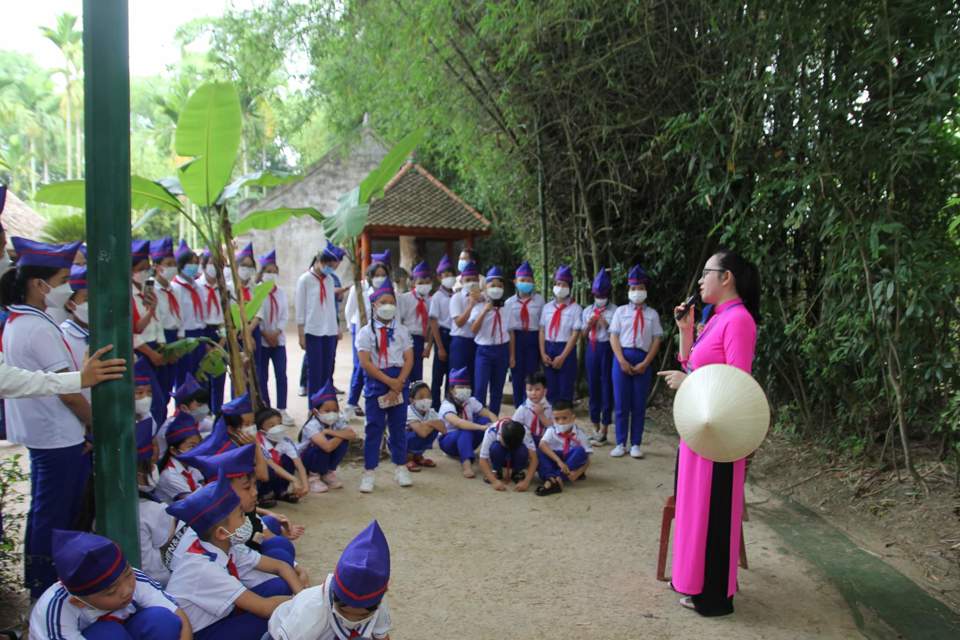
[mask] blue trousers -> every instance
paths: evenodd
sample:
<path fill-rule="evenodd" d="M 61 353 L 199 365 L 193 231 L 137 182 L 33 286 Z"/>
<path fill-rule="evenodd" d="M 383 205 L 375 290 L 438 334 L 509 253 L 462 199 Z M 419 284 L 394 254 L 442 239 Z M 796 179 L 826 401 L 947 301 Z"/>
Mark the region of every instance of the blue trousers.
<path fill-rule="evenodd" d="M 259 640 L 267 631 L 268 619 L 259 617 L 249 612 L 244 612 L 234 609 L 234 615 L 229 615 L 210 625 L 198 631 L 194 631 L 194 639 L 199 640 Z M 264 598 L 276 596 L 287 596 L 292 595 L 292 591 L 282 578 L 277 577 L 266 581 L 250 590 Z"/>
<path fill-rule="evenodd" d="M 273 347 L 260 347 L 258 368 L 257 368 L 261 393 L 263 401 L 267 406 L 271 406 L 269 391 L 269 370 L 272 362 L 275 377 L 276 395 L 276 408 L 282 411 L 286 409 L 288 392 L 287 385 L 287 357 L 285 345 Z"/>
<path fill-rule="evenodd" d="M 357 326 L 351 323 L 353 366 L 348 397 L 348 404 L 354 406 L 358 406 L 361 393 L 365 383 L 365 373 L 359 361 L 358 352 L 356 348 L 356 340 Z"/>
<path fill-rule="evenodd" d="M 81 632 L 82 636 L 88 640 L 179 640 L 183 620 L 173 612 L 160 607 L 148 607 L 141 609 L 121 623 L 116 621 L 104 620 L 98 621 L 89 626 Z"/>
<path fill-rule="evenodd" d="M 588 455 L 583 447 L 575 446 L 570 448 L 566 455 L 559 451 L 554 451 L 567 465 L 571 472 L 583 467 L 588 462 Z M 562 474 L 559 466 L 555 463 L 548 456 L 538 449 L 538 475 L 544 480 L 561 476 Z"/>
<path fill-rule="evenodd" d="M 412 335 L 413 345 L 413 364 L 410 376 L 410 381 L 423 381 L 423 355 L 425 344 L 424 336 Z"/>
<path fill-rule="evenodd" d="M 515 366 L 511 371 L 511 377 L 513 392 L 513 406 L 520 407 L 526 399 L 525 390 L 526 377 L 540 369 L 541 363 L 539 348 L 539 330 L 534 330 L 514 330 L 515 340 Z"/>
<path fill-rule="evenodd" d="M 209 404 L 211 411 L 214 415 L 218 414 L 223 403 L 225 386 L 226 374 L 214 377 L 208 381 L 208 389 L 210 393 L 210 402 Z M 208 325 L 204 330 L 203 335 L 208 338 L 216 342 L 220 339 L 218 328 L 214 326 Z"/>
<path fill-rule="evenodd" d="M 626 445 L 628 436 L 632 445 L 641 445 L 644 428 L 646 404 L 653 373 L 652 367 L 648 367 L 643 375 L 626 375 L 621 369 L 615 359 L 611 366 L 613 382 L 616 436 L 617 444 Z M 622 353 L 630 364 L 639 364 L 646 356 L 646 352 L 640 349 L 624 348 Z"/>
<path fill-rule="evenodd" d="M 304 353 L 301 364 L 300 377 L 300 386 L 306 389 L 308 381 L 308 367 L 306 353 Z"/>
<path fill-rule="evenodd" d="M 452 457 L 457 458 L 462 462 L 475 460 L 475 451 L 483 439 L 484 431 L 459 429 L 455 429 L 440 437 L 439 444 L 441 450 L 446 454 Z"/>
<path fill-rule="evenodd" d="M 509 344 L 491 346 L 479 345 L 476 350 L 474 374 L 474 396 L 494 413 L 499 414 L 509 362 Z M 489 402 L 486 396 L 489 388 Z"/>
<path fill-rule="evenodd" d="M 571 351 L 560 370 L 550 367 L 544 367 L 548 387 L 547 392 L 548 400 L 552 403 L 560 399 L 572 402 L 577 375 L 577 360 L 575 352 Z M 560 355 L 566 346 L 565 342 L 545 341 L 545 348 L 546 354 L 552 358 Z"/>
<path fill-rule="evenodd" d="M 591 347 L 589 339 L 586 343 L 585 361 L 586 371 L 589 391 L 589 410 L 591 422 L 595 424 L 610 425 L 611 421 L 613 403 L 612 366 L 617 366 L 614 361 L 612 349 L 609 342 L 596 341 L 595 348 Z"/>
<path fill-rule="evenodd" d="M 380 448 L 384 432 L 388 430 L 388 443 L 393 464 L 400 465 L 407 463 L 406 434 L 406 417 L 409 400 L 409 387 L 405 386 L 403 392 L 404 403 L 385 409 L 380 408 L 378 398 L 388 392 L 389 388 L 371 376 L 367 376 L 365 388 L 365 404 L 366 420 L 364 446 L 364 463 L 366 471 L 376 469 L 379 464 Z M 389 367 L 381 371 L 396 379 L 400 372 L 400 367 Z"/>
<path fill-rule="evenodd" d="M 415 455 L 421 455 L 426 451 L 432 449 L 434 443 L 438 436 L 438 431 L 432 431 L 427 437 L 420 437 L 412 430 L 407 430 L 406 435 L 407 449 L 408 453 Z"/>
<path fill-rule="evenodd" d="M 453 371 L 465 367 L 471 375 L 474 373 L 474 365 L 476 353 L 476 345 L 473 338 L 469 338 L 457 336 L 451 336 L 450 348 L 448 354 L 449 371 Z M 475 390 L 475 385 L 471 389 Z M 476 380 L 471 381 L 475 384 Z"/>
<path fill-rule="evenodd" d="M 496 471 L 508 466 L 514 472 L 525 470 L 529 464 L 530 458 L 530 452 L 525 445 L 521 445 L 510 451 L 498 441 L 492 444 L 490 448 L 490 463 L 492 468 Z"/>
<path fill-rule="evenodd" d="M 169 399 L 169 391 L 166 391 L 161 381 L 161 375 L 165 375 L 166 366 L 156 367 L 147 360 L 150 369 L 152 402 L 150 412 L 152 416 L 158 425 L 162 425 L 166 420 L 167 414 L 167 406 Z M 152 349 L 157 350 L 160 344 L 154 341 L 146 344 Z"/>
<path fill-rule="evenodd" d="M 261 519 L 264 525 L 274 536 L 263 541 L 260 545 L 260 551 L 262 554 L 275 559 L 281 560 L 293 566 L 295 562 L 296 554 L 295 548 L 292 542 L 288 539 L 282 536 L 282 527 L 279 521 L 273 516 L 265 516 Z"/>
<path fill-rule="evenodd" d="M 314 444 L 309 445 L 301 454 L 301 459 L 308 473 L 315 473 L 323 475 L 336 469 L 347 453 L 349 446 L 349 441 L 343 440 L 333 451 L 328 453 Z"/>
<path fill-rule="evenodd" d="M 201 345 L 178 360 L 176 364 L 176 370 L 174 383 L 175 387 L 179 387 L 183 382 L 187 373 L 195 376 L 200 362 L 206 351 L 205 345 Z M 185 338 L 197 338 L 205 336 L 205 329 L 185 330 Z"/>
<path fill-rule="evenodd" d="M 435 346 L 432 369 L 431 387 L 433 406 L 434 410 L 439 410 L 440 405 L 445 394 L 448 389 L 443 389 L 449 370 L 449 356 L 451 343 L 451 339 L 449 329 L 439 327 L 439 330 L 442 344 L 447 354 L 447 360 L 442 362 L 437 355 L 436 344 Z"/>
<path fill-rule="evenodd" d="M 276 498 L 277 497 L 287 494 L 290 482 L 279 476 L 272 468 L 268 468 L 269 477 L 267 481 L 257 481 L 258 495 L 262 497 L 272 492 Z M 280 465 L 288 472 L 295 475 L 295 467 L 293 462 L 287 455 L 282 455 L 280 461 Z"/>
<path fill-rule="evenodd" d="M 25 545 L 25 585 L 30 589 L 32 598 L 39 598 L 47 588 L 58 580 L 52 560 L 51 549 L 52 529 L 76 529 L 75 521 L 81 514 L 86 485 L 91 476 L 92 456 L 83 452 L 84 444 L 69 447 L 52 449 L 29 449 L 30 469 L 31 501 L 27 518 Z"/>
<path fill-rule="evenodd" d="M 332 378 L 337 342 L 337 335 L 325 336 L 317 336 L 307 333 L 305 337 L 308 374 L 308 398 L 321 389 Z"/>

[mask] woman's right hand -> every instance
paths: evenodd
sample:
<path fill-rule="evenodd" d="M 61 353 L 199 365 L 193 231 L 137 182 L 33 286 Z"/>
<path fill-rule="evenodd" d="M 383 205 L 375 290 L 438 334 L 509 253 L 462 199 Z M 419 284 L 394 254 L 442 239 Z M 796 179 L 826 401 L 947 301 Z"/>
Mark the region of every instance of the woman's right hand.
<path fill-rule="evenodd" d="M 695 309 L 694 305 L 691 305 L 686 314 L 676 321 L 677 326 L 680 330 L 685 332 L 693 330 L 694 324 L 694 317 Z M 683 305 L 680 305 L 674 308 L 674 318 L 682 311 Z"/>

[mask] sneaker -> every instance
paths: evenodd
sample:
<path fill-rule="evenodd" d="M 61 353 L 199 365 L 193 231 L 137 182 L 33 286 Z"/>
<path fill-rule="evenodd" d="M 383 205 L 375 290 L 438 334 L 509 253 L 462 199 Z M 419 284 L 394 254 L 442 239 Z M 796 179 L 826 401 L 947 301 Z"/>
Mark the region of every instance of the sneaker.
<path fill-rule="evenodd" d="M 404 465 L 397 465 L 395 472 L 395 477 L 400 487 L 410 487 L 413 483 L 408 468 Z"/>
<path fill-rule="evenodd" d="M 301 397 L 306 397 L 307 393 L 307 391 L 306 387 L 301 386 L 298 391 L 298 395 Z"/>
<path fill-rule="evenodd" d="M 282 410 L 281 413 L 282 424 L 286 426 L 294 426 L 295 424 L 293 417 L 288 414 L 286 410 Z"/>
<path fill-rule="evenodd" d="M 315 477 L 310 480 L 309 484 L 311 492 L 316 493 L 324 493 L 329 490 L 329 486 L 325 483 L 318 477 Z"/>
<path fill-rule="evenodd" d="M 323 475 L 320 479 L 331 489 L 339 489 L 343 487 L 343 483 L 338 478 L 335 471 L 330 471 Z"/>
<path fill-rule="evenodd" d="M 606 446 L 609 442 L 606 435 L 599 434 L 589 437 L 590 443 L 594 446 Z"/>
<path fill-rule="evenodd" d="M 363 493 L 370 493 L 373 491 L 375 484 L 375 475 L 374 471 L 364 471 L 361 480 L 359 490 Z"/>
<path fill-rule="evenodd" d="M 356 415 L 356 407 L 353 405 L 345 405 L 343 412 L 343 416 L 344 420 L 349 421 L 353 419 Z"/>
<path fill-rule="evenodd" d="M 630 457 L 637 459 L 643 459 L 644 455 L 641 449 L 640 445 L 633 445 L 630 449 Z"/>
<path fill-rule="evenodd" d="M 622 457 L 626 454 L 626 450 L 624 445 L 618 444 L 611 451 L 609 455 L 616 458 Z"/>

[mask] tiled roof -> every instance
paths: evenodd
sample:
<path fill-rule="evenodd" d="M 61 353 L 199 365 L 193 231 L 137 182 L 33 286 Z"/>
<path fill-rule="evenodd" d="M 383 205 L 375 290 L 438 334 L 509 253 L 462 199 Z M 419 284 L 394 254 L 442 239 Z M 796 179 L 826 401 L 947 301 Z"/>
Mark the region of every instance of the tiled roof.
<path fill-rule="evenodd" d="M 0 220 L 6 232 L 8 238 L 12 236 L 19 236 L 31 239 L 38 240 L 46 223 L 45 219 L 27 205 L 8 189 L 6 197 L 6 202 Z"/>
<path fill-rule="evenodd" d="M 418 164 L 407 163 L 385 188 L 384 196 L 374 201 L 370 207 L 367 227 L 409 227 L 486 232 L 491 223 L 475 209 L 467 204 L 436 178 Z"/>

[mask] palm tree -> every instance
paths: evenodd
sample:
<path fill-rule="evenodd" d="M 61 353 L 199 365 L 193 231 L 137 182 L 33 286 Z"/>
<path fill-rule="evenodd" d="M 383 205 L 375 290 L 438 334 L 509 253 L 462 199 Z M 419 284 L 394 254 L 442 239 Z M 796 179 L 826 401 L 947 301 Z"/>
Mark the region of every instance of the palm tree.
<path fill-rule="evenodd" d="M 68 13 L 58 15 L 56 28 L 40 27 L 41 33 L 60 50 L 65 62 L 64 67 L 54 70 L 65 78 L 65 98 L 64 102 L 65 118 L 66 170 L 68 180 L 74 177 L 74 136 L 76 145 L 75 167 L 77 178 L 82 176 L 81 128 L 79 115 L 74 113 L 75 99 L 75 87 L 80 78 L 82 66 L 82 32 L 76 29 L 77 17 Z"/>

